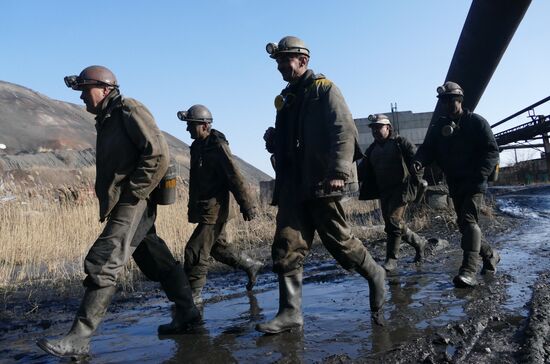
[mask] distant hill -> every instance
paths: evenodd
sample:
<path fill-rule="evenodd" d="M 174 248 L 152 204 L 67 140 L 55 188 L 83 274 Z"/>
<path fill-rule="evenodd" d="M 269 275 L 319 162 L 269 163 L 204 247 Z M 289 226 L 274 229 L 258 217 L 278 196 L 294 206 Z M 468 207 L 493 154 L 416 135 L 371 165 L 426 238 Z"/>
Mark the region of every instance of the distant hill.
<path fill-rule="evenodd" d="M 29 179 L 36 182 L 37 177 L 28 177 L 29 175 L 40 176 L 40 182 L 53 185 L 62 184 L 70 185 L 77 171 L 77 175 L 87 174 L 89 178 L 93 178 L 93 168 L 95 164 L 95 140 L 96 134 L 93 115 L 85 111 L 83 106 L 51 99 L 46 96 L 19 85 L 0 81 L 0 144 L 4 144 L 8 147 L 0 152 L 0 177 L 16 180 L 25 176 L 27 184 Z M 168 133 L 164 133 L 170 148 L 172 158 L 177 164 L 178 172 L 183 179 L 188 179 L 190 153 L 188 145 Z M 268 175 L 237 157 L 238 164 L 246 178 L 252 186 L 257 187 L 259 182 L 272 179 Z"/>

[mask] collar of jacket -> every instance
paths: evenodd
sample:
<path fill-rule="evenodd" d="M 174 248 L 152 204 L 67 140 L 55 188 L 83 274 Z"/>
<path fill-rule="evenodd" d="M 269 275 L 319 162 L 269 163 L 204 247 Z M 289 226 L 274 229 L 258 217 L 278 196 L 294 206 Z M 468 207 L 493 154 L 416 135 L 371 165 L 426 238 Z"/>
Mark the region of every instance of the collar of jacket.
<path fill-rule="evenodd" d="M 453 119 L 445 116 L 441 116 L 439 119 L 446 123 L 451 121 L 457 123 L 455 124 L 460 125 L 463 119 L 464 120 L 468 120 L 471 116 L 474 113 L 470 111 L 470 110 L 466 108 L 462 108 L 462 113 L 457 119 Z"/>
<path fill-rule="evenodd" d="M 210 134 L 206 139 L 202 140 L 195 140 L 190 147 L 194 148 L 198 148 L 202 147 L 204 149 L 210 148 L 214 148 L 223 143 L 229 144 L 224 134 L 219 131 L 215 129 L 211 129 Z"/>
<path fill-rule="evenodd" d="M 102 107 L 95 119 L 98 125 L 99 125 L 106 119 L 111 115 L 112 111 L 122 103 L 122 96 L 118 89 L 113 89 L 105 98 L 102 103 Z"/>
<path fill-rule="evenodd" d="M 289 83 L 285 89 L 283 90 L 283 94 L 285 94 L 291 92 L 295 93 L 299 88 L 305 88 L 311 84 L 317 78 L 313 70 L 309 69 L 301 76 L 301 77 L 297 82 L 293 83 Z"/>
<path fill-rule="evenodd" d="M 397 139 L 398 135 L 399 134 L 395 133 L 392 132 L 389 137 L 383 140 L 384 141 L 379 141 L 375 139 L 374 138 L 374 143 L 383 145 L 385 143 L 388 141 Z"/>

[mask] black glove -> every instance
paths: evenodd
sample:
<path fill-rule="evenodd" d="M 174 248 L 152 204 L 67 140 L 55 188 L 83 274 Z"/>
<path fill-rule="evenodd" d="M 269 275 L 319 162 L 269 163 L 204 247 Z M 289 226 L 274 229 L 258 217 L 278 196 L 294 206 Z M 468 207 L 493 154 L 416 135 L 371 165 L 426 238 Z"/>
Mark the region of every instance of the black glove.
<path fill-rule="evenodd" d="M 265 142 L 265 147 L 268 152 L 273 153 L 275 152 L 275 128 L 271 127 L 269 127 L 264 134 L 263 138 Z"/>
<path fill-rule="evenodd" d="M 243 217 L 245 221 L 250 221 L 257 217 L 257 210 L 255 207 L 251 207 L 251 208 L 245 210 L 241 210 Z"/>

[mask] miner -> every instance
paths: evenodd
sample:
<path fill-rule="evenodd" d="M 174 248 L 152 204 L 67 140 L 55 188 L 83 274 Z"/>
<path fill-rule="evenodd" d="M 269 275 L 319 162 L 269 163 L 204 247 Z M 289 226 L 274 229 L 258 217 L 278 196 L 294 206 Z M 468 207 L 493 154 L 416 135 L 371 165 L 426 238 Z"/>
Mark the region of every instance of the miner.
<path fill-rule="evenodd" d="M 267 150 L 273 153 L 276 177 L 273 199 L 273 204 L 278 206 L 275 235 L 272 247 L 273 271 L 278 274 L 279 288 L 279 310 L 274 319 L 257 325 L 257 330 L 271 334 L 283 332 L 303 325 L 302 308 L 302 282 L 304 259 L 311 247 L 316 231 L 322 243 L 338 262 L 347 270 L 355 270 L 368 280 L 370 306 L 375 322 L 381 323 L 381 315 L 385 297 L 385 270 L 376 263 L 361 241 L 352 234 L 344 213 L 342 198 L 349 193 L 358 191 L 355 161 L 362 156 L 357 139 L 358 133 L 351 114 L 341 93 L 336 85 L 321 74 L 316 74 L 309 68 L 310 50 L 300 38 L 286 35 L 278 44 L 270 43 L 265 47 L 271 58 L 276 61 L 277 68 L 287 85 L 275 99 L 276 115 L 275 128 L 269 128 L 264 135 Z"/>
<path fill-rule="evenodd" d="M 189 326 L 201 322 L 200 312 L 194 305 L 188 280 L 182 265 L 176 261 L 164 241 L 157 236 L 155 226 L 157 203 L 152 194 L 167 171 L 169 162 L 168 146 L 152 115 L 144 105 L 136 100 L 124 97 L 120 92 L 116 77 L 108 68 L 96 65 L 85 68 L 79 75 L 65 77 L 65 83 L 69 87 L 80 92 L 87 111 L 95 115 L 97 135 L 96 146 L 96 177 L 95 190 L 99 203 L 99 217 L 101 222 L 105 222 L 102 233 L 92 245 L 84 261 L 85 278 L 83 283 L 86 290 L 69 333 L 59 339 L 42 339 L 37 342 L 38 346 L 49 353 L 61 357 L 73 357 L 78 358 L 88 355 L 90 338 L 102 320 L 115 293 L 117 278 L 131 256 L 142 272 L 150 279 L 160 283 L 168 298 L 175 303 L 176 311 L 172 322 L 158 327 L 158 334 L 174 334 L 184 332 Z"/>
<path fill-rule="evenodd" d="M 478 223 L 479 213 L 488 184 L 488 180 L 499 162 L 499 149 L 489 124 L 484 118 L 463 107 L 464 91 L 460 85 L 450 80 L 437 88 L 437 94 L 443 110 L 442 115 L 430 125 L 423 143 L 419 148 L 414 158 L 414 166 L 417 171 L 435 161 L 445 175 L 457 217 L 457 222 L 461 235 L 461 247 L 463 251 L 463 259 L 458 273 L 453 280 L 454 285 L 459 288 L 474 287 L 477 283 L 476 276 L 481 255 L 483 263 L 481 274 L 494 273 L 500 258 L 498 252 L 482 239 L 482 233 Z"/>
<path fill-rule="evenodd" d="M 187 130 L 194 141 L 191 145 L 191 154 L 188 207 L 188 222 L 197 224 L 185 248 L 185 262 L 184 266 L 189 278 L 195 304 L 200 305 L 202 301 L 201 292 L 206 281 L 210 255 L 218 261 L 246 272 L 248 276 L 247 290 L 251 290 L 256 282 L 256 275 L 263 265 L 260 261 L 253 259 L 243 252 L 237 250 L 228 243 L 226 232 L 227 221 L 232 217 L 230 193 L 233 195 L 239 206 L 244 220 L 249 221 L 256 217 L 257 209 L 247 184 L 232 155 L 227 139 L 223 133 L 212 128 L 213 118 L 209 109 L 203 105 L 192 105 L 188 110 L 177 113 L 179 119 L 187 123 Z"/>
<path fill-rule="evenodd" d="M 397 268 L 400 247 L 402 239 L 414 248 L 416 253 L 414 260 L 417 264 L 422 262 L 427 241 L 406 226 L 404 219 L 405 212 L 409 203 L 416 200 L 420 185 L 426 183 L 422 178 L 422 174 L 415 171 L 412 165 L 413 158 L 417 148 L 406 138 L 397 134 L 393 129 L 389 118 L 383 114 L 375 114 L 368 117 L 371 122 L 369 126 L 375 141 L 366 149 L 364 158 L 359 165 L 359 179 L 362 183 L 359 198 L 363 200 L 380 199 L 380 205 L 387 235 L 386 258 L 383 266 L 388 272 L 393 271 Z"/>

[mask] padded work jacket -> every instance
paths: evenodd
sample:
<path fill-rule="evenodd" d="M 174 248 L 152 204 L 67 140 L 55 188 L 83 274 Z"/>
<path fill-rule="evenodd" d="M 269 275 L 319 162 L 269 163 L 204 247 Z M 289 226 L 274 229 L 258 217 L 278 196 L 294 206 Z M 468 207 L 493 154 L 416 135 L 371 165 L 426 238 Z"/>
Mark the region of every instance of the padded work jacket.
<path fill-rule="evenodd" d="M 146 199 L 158 184 L 166 172 L 169 162 L 169 151 L 168 146 L 152 115 L 144 105 L 134 99 L 123 98 L 116 88 L 102 101 L 102 108 L 96 117 L 96 128 L 97 132 L 96 147 L 96 175 L 95 190 L 99 203 L 100 220 L 104 221 L 117 203 L 123 193 L 128 193 L 139 199 Z"/>

